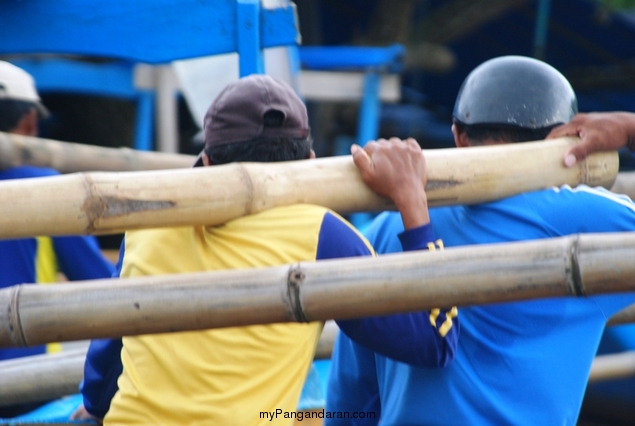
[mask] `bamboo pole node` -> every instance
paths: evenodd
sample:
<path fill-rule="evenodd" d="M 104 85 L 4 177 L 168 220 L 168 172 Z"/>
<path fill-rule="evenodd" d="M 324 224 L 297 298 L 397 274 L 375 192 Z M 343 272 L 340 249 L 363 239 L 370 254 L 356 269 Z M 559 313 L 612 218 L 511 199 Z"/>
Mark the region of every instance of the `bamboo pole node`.
<path fill-rule="evenodd" d="M 20 320 L 20 316 L 19 301 L 20 291 L 24 284 L 12 286 L 9 295 L 10 300 L 9 307 L 9 329 L 11 340 L 19 347 L 24 347 L 28 346 L 27 340 Z"/>
<path fill-rule="evenodd" d="M 87 233 L 91 233 L 95 231 L 95 223 L 107 208 L 107 203 L 102 200 L 92 178 L 88 173 L 80 172 L 78 174 L 83 182 L 87 195 L 84 202 L 81 207 L 81 211 L 85 212 L 87 223 L 85 231 Z"/>
<path fill-rule="evenodd" d="M 579 258 L 579 250 L 580 234 L 577 234 L 571 237 L 570 248 L 570 260 L 571 270 L 569 275 L 572 286 L 571 291 L 576 296 L 586 296 L 588 295 L 581 272 Z"/>
<path fill-rule="evenodd" d="M 306 315 L 303 308 L 300 292 L 302 284 L 306 276 L 302 269 L 301 263 L 290 267 L 287 282 L 287 291 L 288 299 L 291 310 L 291 314 L 296 322 L 306 323 L 311 322 Z"/>
<path fill-rule="evenodd" d="M 240 176 L 241 176 L 244 183 L 245 197 L 244 215 L 250 215 L 259 211 L 256 207 L 254 194 L 256 193 L 254 186 L 254 179 L 248 168 L 242 163 L 230 163 L 229 167 L 233 167 L 237 168 Z"/>

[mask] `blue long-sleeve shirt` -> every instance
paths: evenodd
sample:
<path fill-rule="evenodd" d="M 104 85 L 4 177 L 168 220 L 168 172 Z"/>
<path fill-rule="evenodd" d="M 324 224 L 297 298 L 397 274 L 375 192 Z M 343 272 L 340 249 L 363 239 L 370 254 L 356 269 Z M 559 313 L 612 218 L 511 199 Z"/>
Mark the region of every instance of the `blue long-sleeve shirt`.
<path fill-rule="evenodd" d="M 416 424 L 464 425 L 469 424 L 504 424 L 525 425 L 548 424 L 572 425 L 576 424 L 590 369 L 607 320 L 618 311 L 635 302 L 635 293 L 620 293 L 579 298 L 567 297 L 465 307 L 461 309 L 461 335 L 456 358 L 444 369 L 428 369 L 390 359 L 363 347 L 340 334 L 333 355 L 333 367 L 327 395 L 327 410 L 356 411 L 381 400 L 381 423 L 387 425 Z M 566 186 L 527 193 L 489 203 L 431 209 L 430 216 L 435 231 L 448 247 L 539 239 L 589 232 L 614 232 L 635 231 L 635 206 L 631 200 L 604 190 L 581 185 L 575 188 Z M 396 235 L 404 229 L 399 215 L 384 212 L 371 226 L 367 235 L 378 253 L 401 251 Z M 339 424 L 329 420 L 328 425 Z"/>

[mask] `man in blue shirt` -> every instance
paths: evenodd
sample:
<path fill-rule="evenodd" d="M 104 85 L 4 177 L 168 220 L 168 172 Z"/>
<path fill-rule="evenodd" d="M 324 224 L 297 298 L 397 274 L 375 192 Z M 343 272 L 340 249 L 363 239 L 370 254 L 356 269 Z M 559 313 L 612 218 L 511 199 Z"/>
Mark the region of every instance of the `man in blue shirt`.
<path fill-rule="evenodd" d="M 506 425 L 576 425 L 589 372 L 608 317 L 635 301 L 635 293 L 579 298 L 571 297 L 467 307 L 461 309 L 461 333 L 455 360 L 444 369 L 429 370 L 413 359 L 402 362 L 386 357 L 349 339 L 341 332 L 335 345 L 326 409 L 344 411 L 381 410 L 381 425 Z M 555 126 L 568 122 L 577 112 L 575 94 L 564 77 L 549 65 L 533 59 L 521 57 L 501 57 L 486 62 L 475 69 L 465 80 L 456 100 L 452 129 L 457 147 L 519 142 L 543 139 Z M 635 206 L 629 198 L 581 185 L 576 188 L 564 187 L 532 192 L 485 204 L 430 209 L 430 219 L 434 230 L 447 247 L 488 243 L 497 243 L 555 237 L 584 232 L 615 232 L 635 230 Z M 392 213 L 382 213 L 366 233 L 378 254 L 401 251 L 396 235 L 404 229 L 400 217 Z M 419 339 L 418 333 L 406 334 L 394 329 L 393 334 L 402 335 L 405 347 Z M 384 335 L 377 335 L 376 345 L 380 345 Z M 376 424 L 371 420 L 357 424 Z M 328 420 L 327 425 L 340 424 Z"/>
<path fill-rule="evenodd" d="M 0 241 L 0 288 L 25 283 L 49 283 L 58 281 L 57 273 L 62 271 L 69 280 L 82 280 L 110 278 L 114 270 L 113 265 L 102 255 L 95 237 L 77 236 L 41 237 L 18 239 Z M 48 115 L 46 108 L 41 104 L 32 77 L 23 70 L 7 62 L 0 61 L 0 131 L 27 136 L 37 136 L 39 118 Z M 57 175 L 57 171 L 46 168 L 27 166 L 18 166 L 0 170 L 0 180 L 42 177 Z M 0 349 L 0 360 L 44 353 L 59 350 L 58 345 L 54 345 L 20 348 Z M 32 405 L 21 408 L 0 407 L 0 417 L 9 417 L 29 409 Z"/>

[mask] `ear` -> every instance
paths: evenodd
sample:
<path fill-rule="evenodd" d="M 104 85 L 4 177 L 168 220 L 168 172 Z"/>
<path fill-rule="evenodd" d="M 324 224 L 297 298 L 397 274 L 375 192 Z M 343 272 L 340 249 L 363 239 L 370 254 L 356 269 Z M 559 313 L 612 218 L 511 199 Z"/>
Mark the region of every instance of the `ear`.
<path fill-rule="evenodd" d="M 316 154 L 315 154 L 314 150 L 311 149 L 309 155 L 308 159 L 314 159 L 316 158 Z"/>
<path fill-rule="evenodd" d="M 205 167 L 212 165 L 211 161 L 210 161 L 209 157 L 206 152 L 203 152 L 201 158 L 203 163 Z"/>
<path fill-rule="evenodd" d="M 471 145 L 468 138 L 466 133 L 454 124 L 453 123 L 451 129 L 454 136 L 455 144 L 458 148 L 466 147 L 470 147 Z"/>
<path fill-rule="evenodd" d="M 15 128 L 10 131 L 13 133 L 28 136 L 37 136 L 38 132 L 38 117 L 36 109 L 31 109 L 28 113 L 24 115 Z"/>

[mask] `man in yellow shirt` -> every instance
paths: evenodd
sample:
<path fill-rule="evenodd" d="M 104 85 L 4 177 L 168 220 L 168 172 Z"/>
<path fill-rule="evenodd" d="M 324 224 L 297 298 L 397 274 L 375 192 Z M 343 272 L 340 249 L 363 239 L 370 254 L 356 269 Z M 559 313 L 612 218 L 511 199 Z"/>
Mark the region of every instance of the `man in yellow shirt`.
<path fill-rule="evenodd" d="M 271 324 L 179 333 L 124 337 L 121 353 L 123 372 L 118 380 L 118 389 L 103 422 L 108 425 L 187 424 L 269 425 L 275 414 L 275 424 L 292 424 L 305 376 L 311 364 L 322 324 L 313 322 L 304 324 Z M 323 207 L 300 204 L 273 209 L 237 219 L 220 226 L 199 226 L 131 231 L 126 233 L 119 264 L 121 277 L 126 277 L 273 266 L 311 260 L 373 255 L 372 248 L 354 228 L 335 213 Z M 207 111 L 204 126 L 206 146 L 195 166 L 209 166 L 239 161 L 273 162 L 313 158 L 306 107 L 289 86 L 268 76 L 249 76 L 227 86 Z M 415 140 L 372 143 L 367 151 L 357 150 L 355 157 L 367 180 L 375 180 L 378 193 L 393 198 L 414 233 L 413 240 L 421 240 L 420 247 L 427 247 L 430 227 L 421 177 L 424 165 L 421 152 Z M 389 156 L 398 151 L 408 151 L 415 161 L 395 165 L 391 162 L 373 163 L 365 153 L 373 154 L 373 160 L 379 160 L 382 155 Z M 441 347 L 453 355 L 455 340 L 442 336 L 450 343 Z M 382 167 L 390 172 L 391 179 L 378 179 Z M 393 144 L 399 147 L 393 150 L 386 148 Z"/>

